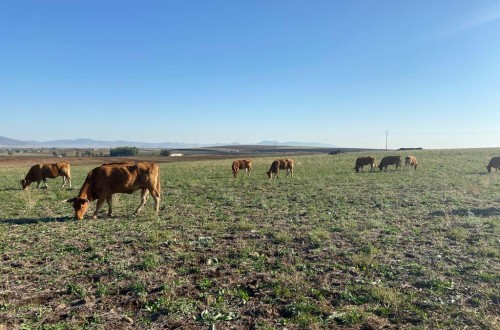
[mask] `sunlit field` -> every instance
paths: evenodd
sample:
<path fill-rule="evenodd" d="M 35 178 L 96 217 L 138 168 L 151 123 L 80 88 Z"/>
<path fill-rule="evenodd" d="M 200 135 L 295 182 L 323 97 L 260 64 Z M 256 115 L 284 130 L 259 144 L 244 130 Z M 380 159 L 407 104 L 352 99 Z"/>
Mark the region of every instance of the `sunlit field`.
<path fill-rule="evenodd" d="M 418 170 L 395 171 L 391 165 L 387 173 L 380 171 L 356 173 L 353 169 L 356 158 L 370 153 L 349 153 L 334 155 L 292 156 L 296 165 L 293 179 L 281 171 L 278 179 L 270 181 L 265 173 L 275 157 L 254 158 L 251 177 L 232 177 L 230 160 L 193 161 L 161 164 L 162 199 L 159 216 L 154 213 L 152 198 L 138 216 L 132 215 L 140 200 L 140 194 L 114 195 L 114 217 L 106 218 L 107 204 L 103 205 L 101 217 L 94 221 L 90 217 L 95 208 L 95 201 L 83 221 L 74 220 L 71 205 L 63 201 L 76 196 L 91 166 L 72 166 L 73 189 L 60 188 L 62 178 L 48 179 L 49 188 L 36 190 L 36 184 L 22 192 L 19 183 L 32 164 L 0 167 L 0 329 L 307 329 L 437 329 L 499 329 L 500 322 L 500 173 L 487 173 L 485 167 L 492 156 L 500 156 L 500 149 L 373 152 L 378 161 L 385 155 L 416 155 L 419 161 Z"/>

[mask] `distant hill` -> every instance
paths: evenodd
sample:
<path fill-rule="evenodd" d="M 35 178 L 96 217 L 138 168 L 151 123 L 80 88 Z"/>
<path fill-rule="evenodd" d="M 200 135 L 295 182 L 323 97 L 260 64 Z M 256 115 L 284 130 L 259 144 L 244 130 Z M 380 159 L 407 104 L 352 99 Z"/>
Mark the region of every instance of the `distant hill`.
<path fill-rule="evenodd" d="M 266 140 L 261 142 L 257 143 L 257 145 L 261 145 L 274 146 L 274 145 L 281 146 L 291 146 L 310 147 L 316 147 L 333 148 L 337 148 L 339 147 L 329 144 L 313 142 L 286 142 L 272 141 Z"/>
<path fill-rule="evenodd" d="M 117 140 L 119 141 L 109 141 L 95 140 L 87 138 L 54 140 L 42 142 L 34 141 L 24 141 L 12 139 L 0 136 L 0 148 L 76 148 L 80 149 L 95 148 L 112 148 L 124 146 L 143 148 L 159 148 L 174 149 L 197 148 L 228 145 L 240 145 L 237 143 L 232 143 L 226 144 L 222 143 L 212 144 L 191 144 L 176 142 L 171 142 L 153 143 L 129 141 Z M 319 143 L 293 142 L 286 142 L 262 141 L 256 145 L 269 146 L 290 146 L 335 148 L 337 147 L 327 144 Z"/>
<path fill-rule="evenodd" d="M 157 143 L 152 143 L 128 141 L 104 141 L 85 138 L 75 139 L 74 140 L 68 139 L 48 141 L 41 142 L 37 141 L 24 141 L 12 139 L 0 136 L 0 148 L 77 148 L 81 149 L 90 148 L 111 148 L 123 146 L 130 146 L 142 148 L 187 148 L 195 146 L 195 144 L 177 143 L 173 142 Z"/>
<path fill-rule="evenodd" d="M 0 147 L 14 148 L 17 147 L 31 147 L 35 145 L 33 144 L 32 144 L 28 141 L 21 141 L 0 136 Z"/>

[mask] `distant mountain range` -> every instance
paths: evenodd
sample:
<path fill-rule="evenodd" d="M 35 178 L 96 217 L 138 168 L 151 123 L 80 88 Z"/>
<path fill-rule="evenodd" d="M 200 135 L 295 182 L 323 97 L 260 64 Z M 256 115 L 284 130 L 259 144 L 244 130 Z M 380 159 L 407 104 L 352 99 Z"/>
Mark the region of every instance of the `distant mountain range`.
<path fill-rule="evenodd" d="M 195 144 L 191 144 L 175 142 L 152 143 L 127 141 L 106 141 L 83 138 L 71 140 L 67 139 L 41 142 L 35 141 L 24 141 L 12 139 L 0 136 L 0 148 L 76 148 L 80 149 L 97 148 L 112 148 L 125 146 L 143 148 L 155 148 L 178 149 L 190 148 L 197 147 L 197 148 L 230 145 L 239 145 L 239 143 L 235 143 Z M 335 148 L 337 147 L 329 144 L 310 142 L 312 143 L 302 142 L 289 142 L 267 141 L 262 141 L 256 145 L 279 146 L 289 146 L 316 147 Z"/>

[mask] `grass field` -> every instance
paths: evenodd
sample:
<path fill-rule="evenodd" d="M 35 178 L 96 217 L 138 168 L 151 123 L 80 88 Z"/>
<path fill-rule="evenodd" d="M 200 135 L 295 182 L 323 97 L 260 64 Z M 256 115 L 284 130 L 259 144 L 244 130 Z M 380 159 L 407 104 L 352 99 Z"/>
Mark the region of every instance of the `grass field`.
<path fill-rule="evenodd" d="M 269 180 L 265 174 L 274 157 L 254 158 L 252 176 L 232 178 L 229 160 L 217 160 L 160 164 L 163 196 L 160 215 L 154 214 L 151 199 L 139 216 L 131 216 L 139 202 L 140 194 L 114 196 L 114 218 L 105 218 L 106 204 L 99 220 L 90 220 L 95 202 L 83 221 L 74 221 L 71 206 L 62 200 L 76 196 L 91 166 L 72 166 L 74 189 L 60 189 L 61 178 L 48 181 L 50 188 L 37 190 L 33 184 L 28 191 L 20 191 L 19 182 L 30 166 L 0 167 L 0 329 L 337 329 L 500 329 L 500 173 L 487 174 L 485 166 L 492 156 L 500 155 L 500 149 L 479 149 L 474 150 L 412 151 L 419 159 L 418 171 L 395 172 L 391 166 L 389 172 L 355 173 L 353 169 L 355 158 L 366 153 L 350 153 L 331 156 L 322 155 L 294 157 L 296 168 L 294 177 Z M 374 153 L 378 159 L 387 154 L 406 155 L 402 152 Z"/>

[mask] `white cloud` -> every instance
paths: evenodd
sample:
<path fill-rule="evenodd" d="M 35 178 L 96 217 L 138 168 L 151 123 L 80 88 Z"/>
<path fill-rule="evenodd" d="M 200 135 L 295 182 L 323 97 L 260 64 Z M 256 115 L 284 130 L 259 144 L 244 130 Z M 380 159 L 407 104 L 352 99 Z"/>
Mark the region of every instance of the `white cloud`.
<path fill-rule="evenodd" d="M 500 6 L 499 5 L 492 7 L 488 7 L 488 8 L 476 13 L 472 16 L 470 16 L 463 21 L 459 24 L 441 32 L 439 37 L 444 37 L 452 35 L 472 29 L 478 27 L 500 20 Z"/>

